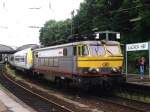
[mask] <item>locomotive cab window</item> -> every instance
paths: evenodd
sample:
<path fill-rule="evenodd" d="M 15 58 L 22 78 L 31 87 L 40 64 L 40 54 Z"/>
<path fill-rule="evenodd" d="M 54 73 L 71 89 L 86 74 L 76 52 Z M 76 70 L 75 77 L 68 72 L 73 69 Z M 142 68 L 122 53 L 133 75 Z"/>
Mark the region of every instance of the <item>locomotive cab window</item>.
<path fill-rule="evenodd" d="M 113 55 L 120 55 L 121 54 L 120 47 L 117 45 L 108 45 L 106 46 L 107 48 L 107 52 L 108 52 Z"/>
<path fill-rule="evenodd" d="M 77 48 L 78 54 L 80 56 L 89 56 L 89 50 L 87 45 L 82 45 L 78 46 L 78 50 Z"/>
<path fill-rule="evenodd" d="M 67 56 L 67 48 L 64 48 L 63 51 L 63 56 Z"/>
<path fill-rule="evenodd" d="M 76 56 L 77 54 L 77 47 L 75 45 L 73 48 L 73 56 Z"/>
<path fill-rule="evenodd" d="M 101 56 L 105 55 L 105 51 L 104 46 L 98 45 L 91 45 L 89 46 L 90 48 L 90 52 L 92 56 Z"/>

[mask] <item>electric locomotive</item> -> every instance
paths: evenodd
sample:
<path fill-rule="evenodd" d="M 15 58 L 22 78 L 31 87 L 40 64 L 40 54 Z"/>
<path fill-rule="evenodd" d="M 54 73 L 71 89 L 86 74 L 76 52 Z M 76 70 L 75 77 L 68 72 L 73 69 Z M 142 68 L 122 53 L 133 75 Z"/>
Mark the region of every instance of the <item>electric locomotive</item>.
<path fill-rule="evenodd" d="M 105 41 L 95 40 L 83 41 L 68 43 L 60 45 L 56 45 L 48 47 L 33 50 L 33 72 L 37 73 L 41 73 L 44 74 L 44 77 L 50 80 L 56 81 L 65 80 L 69 80 L 74 83 L 77 84 L 84 86 L 85 85 L 104 85 L 111 84 L 114 82 L 123 82 L 125 81 L 125 77 L 122 73 L 123 59 L 123 55 L 121 51 L 120 44 L 119 42 L 115 41 L 109 40 L 108 36 Z M 95 35 L 99 37 L 99 33 Z"/>

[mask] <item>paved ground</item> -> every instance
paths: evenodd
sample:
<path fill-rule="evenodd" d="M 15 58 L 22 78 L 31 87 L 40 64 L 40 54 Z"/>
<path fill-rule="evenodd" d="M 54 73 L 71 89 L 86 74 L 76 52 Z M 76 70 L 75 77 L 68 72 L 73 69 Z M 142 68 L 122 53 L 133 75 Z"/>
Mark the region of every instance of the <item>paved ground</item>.
<path fill-rule="evenodd" d="M 31 108 L 29 107 L 13 95 L 12 94 L 8 92 L 3 89 L 0 88 L 0 112 L 36 112 Z"/>
<path fill-rule="evenodd" d="M 0 101 L 0 112 L 7 112 L 7 109 L 5 105 Z"/>
<path fill-rule="evenodd" d="M 128 83 L 132 83 L 140 85 L 143 85 L 150 86 L 150 79 L 148 75 L 146 75 L 145 74 L 144 79 L 140 79 L 140 76 L 136 74 L 131 74 L 127 76 L 127 81 Z"/>

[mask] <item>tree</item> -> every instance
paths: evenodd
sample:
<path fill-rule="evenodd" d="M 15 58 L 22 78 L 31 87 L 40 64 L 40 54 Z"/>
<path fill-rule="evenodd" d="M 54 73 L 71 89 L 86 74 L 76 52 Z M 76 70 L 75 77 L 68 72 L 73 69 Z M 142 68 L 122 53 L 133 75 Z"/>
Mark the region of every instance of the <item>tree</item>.
<path fill-rule="evenodd" d="M 56 22 L 55 20 L 51 20 L 45 23 L 44 27 L 40 29 L 40 41 L 42 45 L 47 46 L 51 45 L 52 44 L 56 41 L 60 40 L 61 39 L 65 39 L 70 35 L 71 29 L 70 30 L 71 24 L 71 20 L 67 19 L 69 20 L 61 21 Z"/>
<path fill-rule="evenodd" d="M 78 11 L 77 10 L 77 15 L 73 16 L 72 20 L 69 19 L 64 21 L 60 21 L 56 22 L 55 20 L 51 20 L 45 23 L 44 27 L 40 30 L 40 40 L 43 45 L 50 45 L 51 43 L 60 39 L 64 39 L 68 37 L 71 33 L 71 24 L 72 26 L 73 34 L 89 34 L 93 33 L 96 29 L 99 31 L 107 30 L 111 30 L 121 32 L 122 37 L 123 37 L 121 41 L 124 43 L 135 42 L 146 41 L 150 40 L 149 36 L 150 36 L 149 32 L 150 26 L 150 4 L 149 0 L 84 0 L 84 2 L 80 4 L 80 7 Z"/>

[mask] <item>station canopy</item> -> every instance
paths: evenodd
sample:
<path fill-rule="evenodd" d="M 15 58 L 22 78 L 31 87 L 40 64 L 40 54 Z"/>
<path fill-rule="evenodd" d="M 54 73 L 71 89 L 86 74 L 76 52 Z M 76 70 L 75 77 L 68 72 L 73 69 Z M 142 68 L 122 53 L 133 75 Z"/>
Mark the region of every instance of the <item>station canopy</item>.
<path fill-rule="evenodd" d="M 25 44 L 27 45 L 23 45 L 17 48 L 16 51 L 19 51 L 29 48 L 35 49 L 40 47 L 40 45 L 34 44 Z"/>
<path fill-rule="evenodd" d="M 0 54 L 10 54 L 15 53 L 15 50 L 9 46 L 4 45 L 0 44 Z"/>

